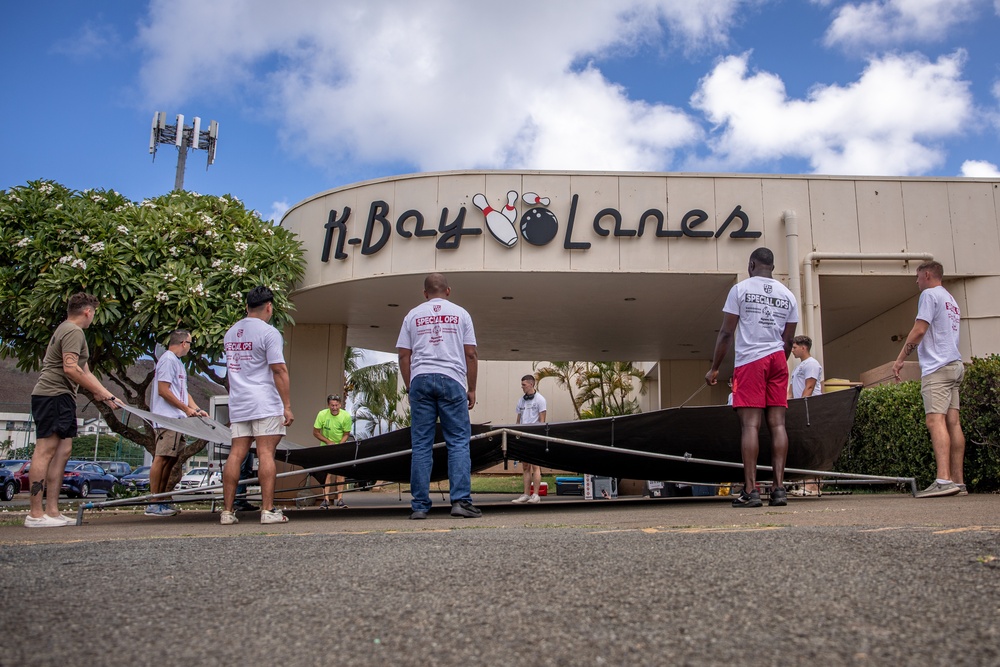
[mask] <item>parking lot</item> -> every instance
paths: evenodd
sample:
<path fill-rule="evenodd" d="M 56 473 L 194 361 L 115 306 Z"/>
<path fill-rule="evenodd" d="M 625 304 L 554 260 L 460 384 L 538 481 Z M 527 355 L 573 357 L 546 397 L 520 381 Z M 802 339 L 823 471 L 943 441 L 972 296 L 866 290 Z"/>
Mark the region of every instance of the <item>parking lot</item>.
<path fill-rule="evenodd" d="M 83 526 L 41 530 L 22 528 L 23 509 L 0 514 L 0 587 L 8 604 L 6 664 L 55 664 L 78 659 L 81 646 L 96 646 L 120 662 L 143 664 L 229 664 L 246 659 L 293 665 L 332 664 L 467 665 L 472 664 L 613 665 L 811 662 L 833 665 L 985 665 L 1000 661 L 1000 495 L 918 500 L 905 495 L 846 495 L 792 500 L 783 508 L 733 509 L 725 498 L 583 500 L 551 496 L 535 507 L 510 504 L 510 496 L 477 496 L 484 515 L 480 520 L 452 519 L 440 495 L 428 521 L 408 521 L 408 497 L 389 492 L 348 494 L 349 510 L 288 509 L 288 524 L 263 526 L 249 513 L 235 526 L 219 526 L 218 516 L 202 509 L 167 518 L 145 517 L 135 510 L 85 511 Z"/>

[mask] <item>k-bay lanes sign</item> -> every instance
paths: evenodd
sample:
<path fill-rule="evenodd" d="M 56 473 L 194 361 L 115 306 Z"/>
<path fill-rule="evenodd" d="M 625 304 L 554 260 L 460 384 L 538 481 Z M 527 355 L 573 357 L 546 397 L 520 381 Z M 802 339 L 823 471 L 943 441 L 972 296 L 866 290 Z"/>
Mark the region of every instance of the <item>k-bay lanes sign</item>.
<path fill-rule="evenodd" d="M 345 245 L 361 245 L 361 255 L 374 255 L 384 247 L 394 231 L 402 239 L 436 238 L 435 247 L 444 250 L 457 250 L 464 235 L 481 235 L 484 228 L 466 221 L 467 208 L 463 205 L 453 219 L 449 219 L 449 208 L 442 208 L 437 226 L 428 226 L 424 214 L 416 209 L 407 209 L 392 220 L 390 207 L 384 200 L 371 201 L 362 235 L 351 236 L 348 226 L 352 212 L 351 207 L 330 210 L 325 230 L 321 261 L 328 262 L 332 256 L 338 260 L 348 259 Z M 604 208 L 593 217 L 592 226 L 594 233 L 601 237 L 641 237 L 650 230 L 658 238 L 719 238 L 728 231 L 731 239 L 755 239 L 763 235 L 761 231 L 751 230 L 748 215 L 737 204 L 718 230 L 698 229 L 711 216 L 705 211 L 695 207 L 682 216 L 676 229 L 670 228 L 662 210 L 650 207 L 629 225 L 616 208 Z M 535 206 L 523 212 L 518 226 L 525 241 L 534 245 L 546 245 L 556 238 L 560 222 L 547 206 Z M 593 245 L 588 241 L 574 240 L 574 233 L 581 234 L 576 228 L 576 215 L 580 196 L 574 193 L 563 232 L 563 247 L 568 250 L 587 250 Z M 475 215 L 478 221 L 486 222 L 487 210 L 481 218 L 478 210 Z M 510 247 L 498 239 L 502 246 Z"/>

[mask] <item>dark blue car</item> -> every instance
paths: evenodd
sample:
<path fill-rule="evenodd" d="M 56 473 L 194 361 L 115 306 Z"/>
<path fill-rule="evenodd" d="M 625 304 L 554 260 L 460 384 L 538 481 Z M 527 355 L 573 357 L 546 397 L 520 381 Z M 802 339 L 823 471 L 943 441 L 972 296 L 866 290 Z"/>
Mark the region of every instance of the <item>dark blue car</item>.
<path fill-rule="evenodd" d="M 92 493 L 110 494 L 117 479 L 113 476 L 105 472 L 103 468 L 95 463 L 85 461 L 71 460 L 66 464 L 61 491 L 71 497 L 86 498 Z"/>
<path fill-rule="evenodd" d="M 131 473 L 120 478 L 120 482 L 128 488 L 143 491 L 148 490 L 150 485 L 150 466 L 141 466 Z"/>
<path fill-rule="evenodd" d="M 14 498 L 15 494 L 19 492 L 20 488 L 20 482 L 16 478 L 12 470 L 4 466 L 0 465 L 0 501 L 9 502 Z"/>

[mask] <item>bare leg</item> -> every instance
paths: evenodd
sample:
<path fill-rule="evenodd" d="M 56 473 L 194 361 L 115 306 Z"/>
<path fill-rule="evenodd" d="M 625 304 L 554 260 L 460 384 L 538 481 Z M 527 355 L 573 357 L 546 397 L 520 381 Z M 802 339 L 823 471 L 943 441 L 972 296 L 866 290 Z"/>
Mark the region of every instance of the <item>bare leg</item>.
<path fill-rule="evenodd" d="M 224 510 L 232 513 L 234 504 L 237 487 L 239 483 L 240 471 L 243 461 L 246 457 L 253 439 L 252 437 L 232 438 L 230 452 L 223 467 L 223 482 Z"/>
<path fill-rule="evenodd" d="M 530 495 L 531 473 L 531 468 L 530 464 L 526 464 L 522 462 L 523 495 Z"/>
<path fill-rule="evenodd" d="M 334 489 L 333 496 L 334 500 L 341 500 L 342 496 L 341 489 L 343 488 L 345 479 L 344 477 L 337 475 L 333 475 L 335 484 Z"/>
<path fill-rule="evenodd" d="M 946 422 L 950 438 L 950 466 L 951 480 L 957 484 L 964 484 L 964 457 L 966 441 L 961 426 L 959 409 L 949 409 L 946 418 Z"/>
<path fill-rule="evenodd" d="M 258 473 L 259 482 L 261 487 L 262 502 L 261 511 L 274 511 L 274 490 L 276 478 L 276 468 L 274 456 L 276 448 L 282 437 L 280 434 L 272 436 L 258 436 L 256 440 L 257 454 L 259 462 Z"/>
<path fill-rule="evenodd" d="M 786 407 L 772 406 L 766 409 L 767 420 L 772 443 L 772 462 L 774 486 L 780 488 L 783 484 L 783 478 L 788 449 L 788 439 L 785 424 Z"/>
<path fill-rule="evenodd" d="M 951 475 L 951 453 L 952 447 L 951 438 L 945 414 L 929 413 L 926 416 L 926 423 L 932 442 L 937 469 L 937 478 L 953 481 Z M 962 449 L 964 458 L 964 438 Z"/>
<path fill-rule="evenodd" d="M 337 477 L 332 473 L 327 473 L 326 478 L 324 490 L 324 499 L 328 504 L 331 499 L 331 493 L 333 486 L 337 481 Z"/>
<path fill-rule="evenodd" d="M 531 468 L 531 475 L 533 480 L 534 488 L 534 493 L 540 495 L 541 475 L 541 470 L 540 466 L 532 465 Z"/>
<path fill-rule="evenodd" d="M 741 451 L 744 470 L 744 492 L 749 493 L 756 490 L 756 468 L 759 449 L 759 430 L 764 409 L 756 408 L 744 408 L 736 408 L 741 424 Z"/>
<path fill-rule="evenodd" d="M 35 518 L 41 518 L 46 512 L 52 516 L 59 516 L 58 497 L 61 488 L 65 466 L 72 449 L 72 439 L 64 439 L 55 434 L 37 440 L 29 471 L 30 515 Z M 43 509 L 43 491 L 45 489 L 46 507 Z"/>
<path fill-rule="evenodd" d="M 177 459 L 175 457 L 155 456 L 150 469 L 150 493 L 157 494 L 165 492 L 170 473 Z"/>

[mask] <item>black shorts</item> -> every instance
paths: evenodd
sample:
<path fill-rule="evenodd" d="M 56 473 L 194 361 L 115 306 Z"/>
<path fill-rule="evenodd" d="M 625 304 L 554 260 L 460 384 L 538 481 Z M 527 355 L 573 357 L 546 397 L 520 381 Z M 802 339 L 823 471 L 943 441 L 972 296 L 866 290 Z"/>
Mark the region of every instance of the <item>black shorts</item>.
<path fill-rule="evenodd" d="M 49 437 L 55 434 L 62 439 L 77 437 L 76 399 L 72 394 L 61 394 L 57 396 L 41 396 L 31 395 L 31 412 L 36 425 L 36 437 L 40 439 Z"/>

